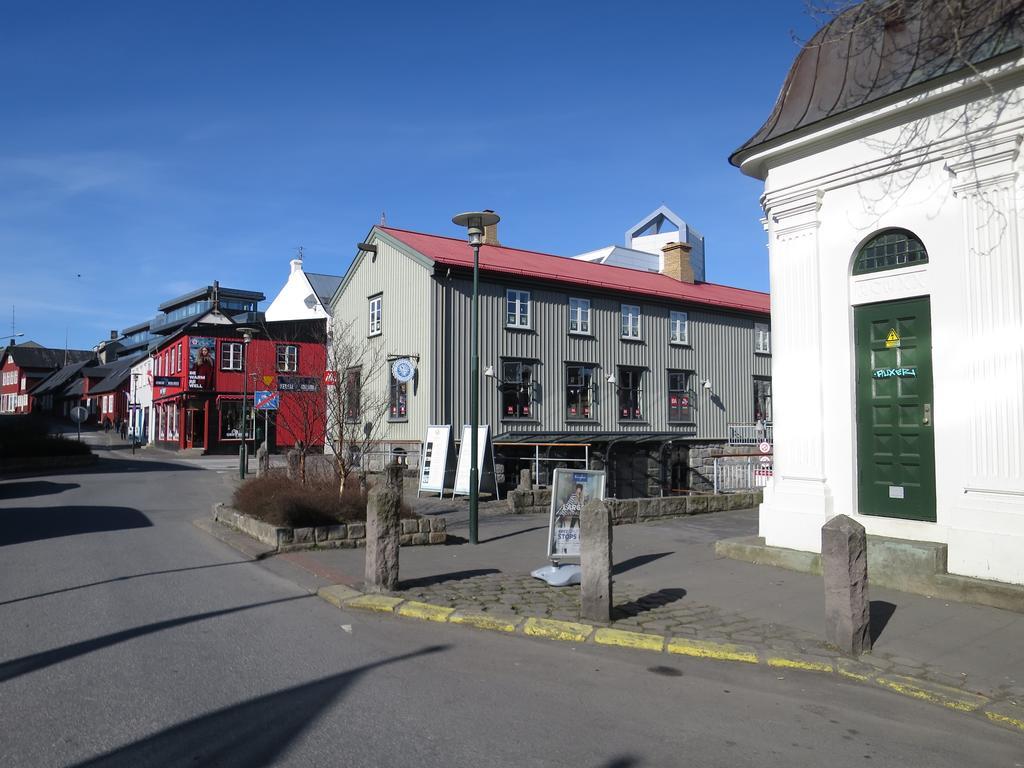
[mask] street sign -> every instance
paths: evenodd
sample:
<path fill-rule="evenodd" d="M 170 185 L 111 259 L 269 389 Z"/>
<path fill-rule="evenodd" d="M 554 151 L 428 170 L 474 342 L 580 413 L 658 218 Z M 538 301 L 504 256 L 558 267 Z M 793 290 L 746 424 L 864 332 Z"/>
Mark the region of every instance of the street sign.
<path fill-rule="evenodd" d="M 89 414 L 87 409 L 81 406 L 72 407 L 70 414 L 71 418 L 78 424 L 82 423 L 87 419 Z"/>
<path fill-rule="evenodd" d="M 333 386 L 337 385 L 338 381 L 338 372 L 335 370 L 331 370 L 329 369 L 324 371 L 324 379 L 323 379 L 325 386 Z"/>
<path fill-rule="evenodd" d="M 762 441 L 759 445 L 759 449 L 761 453 L 766 454 L 771 453 L 772 447 L 771 443 L 766 441 Z"/>
<path fill-rule="evenodd" d="M 279 410 L 279 393 L 270 390 L 254 391 L 254 408 L 257 410 Z"/>

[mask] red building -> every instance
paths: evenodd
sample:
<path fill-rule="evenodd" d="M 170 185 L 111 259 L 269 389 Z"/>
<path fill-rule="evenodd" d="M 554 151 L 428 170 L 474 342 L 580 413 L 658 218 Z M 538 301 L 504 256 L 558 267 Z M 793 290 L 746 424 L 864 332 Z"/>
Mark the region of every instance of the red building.
<path fill-rule="evenodd" d="M 0 413 L 27 413 L 33 410 L 34 406 L 33 390 L 46 378 L 67 363 L 76 363 L 94 358 L 95 354 L 91 351 L 44 348 L 32 341 L 19 345 L 11 345 L 5 348 L 0 359 Z"/>
<path fill-rule="evenodd" d="M 246 440 L 254 450 L 266 436 L 271 450 L 289 448 L 299 441 L 320 450 L 325 443 L 326 404 L 323 380 L 326 365 L 325 324 L 320 319 L 307 321 L 257 322 L 249 326 L 256 331 L 247 345 L 240 324 L 197 322 L 168 337 L 153 351 L 153 392 L 154 414 L 153 439 L 158 446 L 179 449 L 202 449 L 206 453 L 236 453 L 241 443 L 243 426 L 243 391 L 245 395 Z"/>

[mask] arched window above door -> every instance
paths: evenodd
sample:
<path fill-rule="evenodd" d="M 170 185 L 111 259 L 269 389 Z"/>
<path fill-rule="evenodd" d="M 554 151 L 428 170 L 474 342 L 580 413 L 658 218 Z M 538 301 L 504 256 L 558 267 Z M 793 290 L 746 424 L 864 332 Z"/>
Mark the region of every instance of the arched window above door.
<path fill-rule="evenodd" d="M 853 275 L 858 275 L 910 266 L 916 264 L 923 264 L 929 261 L 927 251 L 919 239 L 912 233 L 903 229 L 890 229 L 881 232 L 870 239 L 859 251 L 853 265 Z"/>

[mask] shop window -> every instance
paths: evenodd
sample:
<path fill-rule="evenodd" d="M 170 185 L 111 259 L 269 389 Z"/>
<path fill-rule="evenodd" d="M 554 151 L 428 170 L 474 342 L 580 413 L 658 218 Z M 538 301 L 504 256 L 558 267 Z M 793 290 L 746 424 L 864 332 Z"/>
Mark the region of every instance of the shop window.
<path fill-rule="evenodd" d="M 361 371 L 358 369 L 350 369 L 346 371 L 343 408 L 344 410 L 344 417 L 346 422 L 355 422 L 359 420 L 361 409 L 360 399 L 361 389 Z"/>
<path fill-rule="evenodd" d="M 220 404 L 220 440 L 242 440 L 242 403 L 238 400 L 222 400 Z M 251 416 L 252 412 L 247 410 L 245 422 L 246 422 L 247 439 L 252 437 L 253 422 Z"/>
<path fill-rule="evenodd" d="M 389 420 L 394 421 L 405 421 L 408 417 L 408 382 L 402 382 L 395 378 L 393 372 L 390 377 L 389 404 Z"/>
<path fill-rule="evenodd" d="M 277 345 L 276 352 L 277 370 L 280 372 L 293 372 L 297 371 L 298 367 L 297 363 L 298 359 L 298 346 L 286 344 L 284 345 Z"/>
<path fill-rule="evenodd" d="M 619 366 L 617 380 L 619 416 L 620 420 L 640 420 L 644 419 L 643 398 L 643 390 L 642 386 L 644 369 L 640 368 Z"/>
<path fill-rule="evenodd" d="M 639 306 L 622 304 L 621 307 L 621 337 L 625 339 L 641 339 L 641 330 L 640 326 L 641 318 L 641 310 Z"/>
<path fill-rule="evenodd" d="M 377 295 L 368 299 L 368 335 L 372 336 L 382 334 L 382 295 Z"/>
<path fill-rule="evenodd" d="M 570 364 L 566 366 L 566 418 L 575 420 L 582 419 L 594 419 L 596 415 L 594 407 L 594 385 L 595 369 L 594 365 Z"/>
<path fill-rule="evenodd" d="M 901 229 L 891 229 L 878 234 L 864 245 L 858 253 L 854 263 L 853 274 L 857 275 L 894 269 L 929 262 L 928 254 L 921 241 L 909 231 Z"/>
<path fill-rule="evenodd" d="M 754 420 L 757 422 L 763 422 L 768 423 L 772 421 L 772 403 L 771 380 L 767 378 L 754 378 L 753 382 L 754 396 Z"/>
<path fill-rule="evenodd" d="M 668 420 L 672 423 L 691 423 L 695 422 L 691 388 L 691 372 L 668 372 Z"/>
<path fill-rule="evenodd" d="M 506 291 L 506 327 L 531 328 L 530 305 L 530 292 L 510 289 Z"/>
<path fill-rule="evenodd" d="M 239 371 L 242 370 L 242 342 L 223 342 L 221 345 L 221 370 Z"/>
<path fill-rule="evenodd" d="M 528 419 L 532 417 L 532 408 L 534 377 L 534 365 L 531 361 L 521 360 L 504 360 L 502 366 L 502 377 L 500 386 L 501 396 L 501 411 L 503 419 Z"/>
<path fill-rule="evenodd" d="M 591 304 L 590 300 L 578 298 L 569 298 L 569 333 L 574 334 L 590 335 L 591 331 Z"/>
<path fill-rule="evenodd" d="M 689 344 L 688 331 L 688 314 L 685 312 L 672 311 L 670 314 L 670 342 L 674 344 L 686 345 Z"/>

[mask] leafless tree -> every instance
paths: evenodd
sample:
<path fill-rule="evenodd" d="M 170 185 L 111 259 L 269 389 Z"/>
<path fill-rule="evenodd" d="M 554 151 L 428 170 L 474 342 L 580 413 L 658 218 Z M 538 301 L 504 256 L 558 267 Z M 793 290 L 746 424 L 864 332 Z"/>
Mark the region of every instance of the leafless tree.
<path fill-rule="evenodd" d="M 326 412 L 325 424 L 327 449 L 332 456 L 335 472 L 339 482 L 339 495 L 344 493 L 346 480 L 354 473 L 358 474 L 361 485 L 365 487 L 369 467 L 368 456 L 371 446 L 380 441 L 390 403 L 388 356 L 381 346 L 355 332 L 353 323 L 335 325 L 328 333 L 327 343 Z"/>

